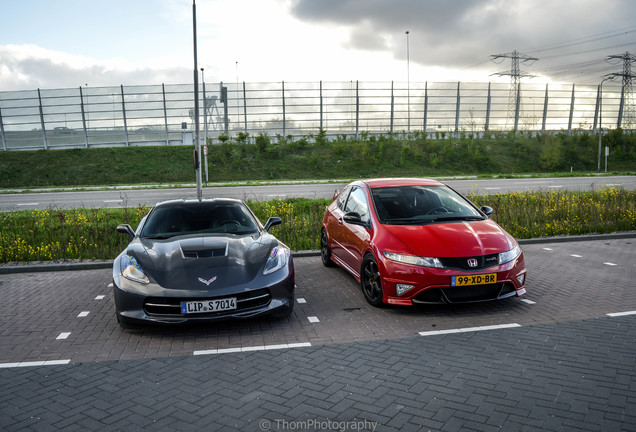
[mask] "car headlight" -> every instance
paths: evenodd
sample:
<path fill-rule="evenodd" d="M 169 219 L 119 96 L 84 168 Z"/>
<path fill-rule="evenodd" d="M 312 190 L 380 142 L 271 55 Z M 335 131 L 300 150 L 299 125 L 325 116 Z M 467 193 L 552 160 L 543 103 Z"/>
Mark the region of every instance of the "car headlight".
<path fill-rule="evenodd" d="M 135 258 L 129 255 L 125 255 L 121 257 L 120 267 L 122 275 L 127 279 L 140 283 L 144 284 L 148 284 L 150 282 L 148 278 L 143 270 Z"/>
<path fill-rule="evenodd" d="M 264 276 L 270 274 L 282 268 L 286 265 L 290 255 L 290 250 L 287 248 L 280 245 L 271 249 L 266 262 L 263 272 Z"/>
<path fill-rule="evenodd" d="M 506 252 L 499 253 L 498 257 L 499 259 L 499 264 L 503 264 L 511 261 L 517 258 L 521 253 L 521 249 L 518 244 L 517 246 L 516 246 L 512 249 Z"/>
<path fill-rule="evenodd" d="M 438 258 L 430 257 L 422 257 L 407 255 L 399 254 L 388 252 L 383 252 L 384 256 L 389 259 L 395 261 L 402 263 L 420 266 L 426 267 L 439 268 L 444 268 L 442 263 Z"/>

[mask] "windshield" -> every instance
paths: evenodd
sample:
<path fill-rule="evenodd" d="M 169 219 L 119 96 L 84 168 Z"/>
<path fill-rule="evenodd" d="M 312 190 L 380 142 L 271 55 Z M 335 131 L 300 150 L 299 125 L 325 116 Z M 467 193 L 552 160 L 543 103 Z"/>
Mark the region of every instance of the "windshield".
<path fill-rule="evenodd" d="M 448 221 L 473 220 L 481 220 L 485 218 L 471 203 L 447 186 L 402 186 L 396 187 L 372 188 L 371 192 L 378 217 L 381 223 L 402 225 L 409 224 L 415 225 Z"/>
<path fill-rule="evenodd" d="M 240 235 L 258 232 L 258 226 L 248 209 L 240 203 L 214 203 L 202 202 L 200 203 L 186 203 L 155 208 L 149 215 L 142 232 L 141 237 L 158 239 L 169 238 L 179 235 L 202 234 L 212 234 L 216 233 Z"/>

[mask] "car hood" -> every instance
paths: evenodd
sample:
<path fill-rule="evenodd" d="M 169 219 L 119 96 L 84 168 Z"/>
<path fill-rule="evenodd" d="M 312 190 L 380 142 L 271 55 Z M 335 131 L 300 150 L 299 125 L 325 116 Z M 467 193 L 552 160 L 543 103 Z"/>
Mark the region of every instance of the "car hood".
<path fill-rule="evenodd" d="M 417 256 L 436 257 L 465 257 L 487 255 L 511 250 L 517 242 L 491 219 L 481 221 L 461 221 L 449 223 L 424 225 L 420 226 L 404 225 L 386 225 L 385 227 L 391 238 L 384 247 L 399 247 L 400 242 L 408 250 L 403 251 L 383 249 L 391 252 L 412 254 Z"/>
<path fill-rule="evenodd" d="M 245 284 L 261 274 L 270 250 L 279 244 L 274 236 L 267 234 L 256 234 L 243 236 L 177 237 L 165 240 L 137 239 L 128 246 L 127 253 L 135 258 L 149 277 L 164 288 L 175 289 L 206 289 L 214 287 L 225 287 Z"/>

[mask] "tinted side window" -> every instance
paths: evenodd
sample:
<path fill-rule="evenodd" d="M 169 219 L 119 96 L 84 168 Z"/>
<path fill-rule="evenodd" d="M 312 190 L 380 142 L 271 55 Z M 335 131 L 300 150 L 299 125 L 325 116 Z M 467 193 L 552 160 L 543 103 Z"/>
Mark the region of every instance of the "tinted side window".
<path fill-rule="evenodd" d="M 345 204 L 348 196 L 352 186 L 348 186 L 342 190 L 337 199 L 337 206 L 341 209 L 339 210 L 345 211 Z"/>
<path fill-rule="evenodd" d="M 369 222 L 368 203 L 366 195 L 363 189 L 359 188 L 354 188 L 351 192 L 345 206 L 344 213 L 354 212 L 359 214 L 363 222 Z"/>

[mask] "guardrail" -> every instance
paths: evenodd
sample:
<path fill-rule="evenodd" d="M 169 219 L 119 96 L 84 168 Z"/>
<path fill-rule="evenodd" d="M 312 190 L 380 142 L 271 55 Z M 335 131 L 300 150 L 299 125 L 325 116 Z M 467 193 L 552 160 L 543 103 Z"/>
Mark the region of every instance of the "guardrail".
<path fill-rule="evenodd" d="M 458 132 L 479 133 L 490 131 L 524 130 L 537 132 L 582 130 L 594 133 L 601 127 L 632 129 L 634 118 L 623 118 L 624 107 L 631 101 L 631 95 L 626 99 L 619 85 L 594 86 L 521 84 L 514 90 L 506 83 L 360 82 L 320 82 L 234 83 L 209 83 L 200 85 L 200 111 L 201 139 L 206 136 L 217 142 L 231 136 L 246 138 L 264 134 L 274 137 L 307 136 L 323 130 L 328 136 L 397 133 L 418 131 L 432 137 Z M 186 84 L 140 86 L 88 87 L 0 92 L 0 135 L 3 150 L 40 149 L 106 146 L 183 144 L 183 134 L 194 130 L 194 103 L 193 86 Z"/>

